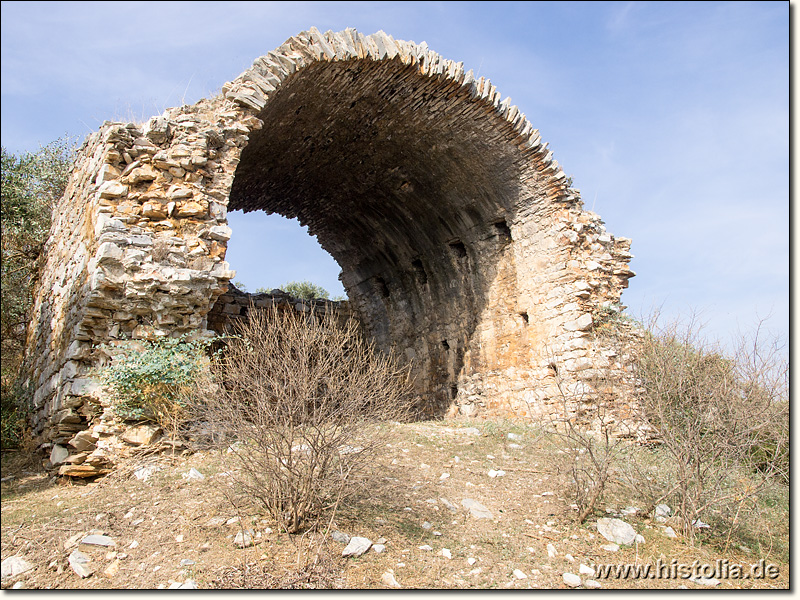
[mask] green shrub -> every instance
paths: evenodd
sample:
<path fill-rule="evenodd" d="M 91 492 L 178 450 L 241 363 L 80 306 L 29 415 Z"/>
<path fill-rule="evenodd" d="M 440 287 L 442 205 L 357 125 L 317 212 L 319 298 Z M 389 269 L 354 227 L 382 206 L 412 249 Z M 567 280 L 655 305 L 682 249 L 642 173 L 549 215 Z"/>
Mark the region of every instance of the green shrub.
<path fill-rule="evenodd" d="M 149 420 L 164 425 L 174 422 L 176 416 L 180 415 L 185 408 L 195 380 L 202 371 L 206 362 L 205 349 L 209 346 L 209 341 L 188 341 L 182 338 L 163 338 L 150 342 L 139 341 L 126 343 L 113 349 L 114 357 L 111 364 L 100 371 L 99 378 L 109 388 L 115 413 L 125 420 Z"/>
<path fill-rule="evenodd" d="M 283 291 L 297 298 L 308 300 L 323 299 L 329 299 L 329 292 L 320 286 L 319 286 L 308 281 L 303 281 L 301 282 L 290 282 L 280 286 Z"/>

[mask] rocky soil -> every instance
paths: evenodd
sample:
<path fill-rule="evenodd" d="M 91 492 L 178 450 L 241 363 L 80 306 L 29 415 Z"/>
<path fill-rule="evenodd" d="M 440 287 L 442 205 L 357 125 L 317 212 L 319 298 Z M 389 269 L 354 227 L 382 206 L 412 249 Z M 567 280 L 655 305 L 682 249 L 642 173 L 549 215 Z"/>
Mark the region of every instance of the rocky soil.
<path fill-rule="evenodd" d="M 378 479 L 353 503 L 340 507 L 334 518 L 299 536 L 282 533 L 254 505 L 238 500 L 230 479 L 231 464 L 224 452 L 200 451 L 184 456 L 143 457 L 95 483 L 54 479 L 44 473 L 14 469 L 13 457 L 4 457 L 2 493 L 2 588 L 390 588 L 668 588 L 788 588 L 788 563 L 742 546 L 723 555 L 710 544 L 689 545 L 670 526 L 669 507 L 663 506 L 653 515 L 639 515 L 635 508 L 607 500 L 595 516 L 578 526 L 564 478 L 556 470 L 551 447 L 535 429 L 503 422 L 476 422 L 432 422 L 393 426 L 395 435 L 379 460 Z M 654 579 L 602 577 L 596 566 L 604 564 L 653 564 L 658 560 L 711 563 L 720 558 L 749 565 L 762 559 L 779 567 L 779 578 L 737 580 L 729 578 Z"/>

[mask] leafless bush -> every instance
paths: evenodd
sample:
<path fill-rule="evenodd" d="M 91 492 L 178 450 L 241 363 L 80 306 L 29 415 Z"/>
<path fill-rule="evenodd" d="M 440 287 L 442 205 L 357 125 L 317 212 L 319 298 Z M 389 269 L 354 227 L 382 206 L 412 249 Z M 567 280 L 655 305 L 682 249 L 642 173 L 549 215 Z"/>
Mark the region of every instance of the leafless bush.
<path fill-rule="evenodd" d="M 686 536 L 692 540 L 699 520 L 712 510 L 718 515 L 731 517 L 734 525 L 748 502 L 774 481 L 788 481 L 788 366 L 776 344 L 764 344 L 759 331 L 750 339 L 743 339 L 731 356 L 726 356 L 699 335 L 700 329 L 694 319 L 685 325 L 674 321 L 658 328 L 654 318 L 641 343 L 637 360 L 637 373 L 641 386 L 638 400 L 643 418 L 659 435 L 662 455 L 669 461 L 675 485 L 662 494 L 663 499 L 672 498 Z"/>
<path fill-rule="evenodd" d="M 407 414 L 410 385 L 407 372 L 392 357 L 376 352 L 372 345 L 364 341 L 354 320 L 339 326 L 332 313 L 301 315 L 292 310 L 250 308 L 248 321 L 236 324 L 236 332 L 212 367 L 212 383 L 207 418 L 218 432 L 238 441 L 229 455 L 235 459 L 239 468 L 231 471 L 239 490 L 262 504 L 268 513 L 291 534 L 302 530 L 357 489 L 375 463 L 376 455 L 385 442 L 381 435 L 381 422 L 403 420 Z"/>
<path fill-rule="evenodd" d="M 593 386 L 582 381 L 568 386 L 558 374 L 556 380 L 559 391 L 559 412 L 553 423 L 556 436 L 559 441 L 559 449 L 565 457 L 565 470 L 569 474 L 573 497 L 578 508 L 577 522 L 583 523 L 594 511 L 606 491 L 610 476 L 618 462 L 625 441 L 614 434 L 615 420 L 610 414 L 616 398 L 605 382 L 595 381 Z"/>

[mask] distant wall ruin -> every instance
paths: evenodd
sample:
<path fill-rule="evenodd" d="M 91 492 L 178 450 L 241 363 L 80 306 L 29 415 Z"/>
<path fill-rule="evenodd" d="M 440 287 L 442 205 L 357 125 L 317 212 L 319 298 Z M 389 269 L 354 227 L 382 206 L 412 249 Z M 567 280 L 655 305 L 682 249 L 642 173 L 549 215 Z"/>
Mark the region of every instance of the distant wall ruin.
<path fill-rule="evenodd" d="M 338 263 L 351 308 L 380 349 L 392 349 L 413 362 L 417 388 L 429 414 L 526 414 L 555 396 L 554 367 L 574 387 L 603 370 L 616 368 L 613 349 L 597 347 L 590 333 L 596 314 L 616 307 L 629 278 L 630 240 L 609 235 L 598 216 L 587 211 L 537 130 L 489 81 L 421 45 L 397 40 L 381 32 L 367 37 L 353 30 L 323 34 L 312 27 L 259 59 L 215 97 L 167 111 L 142 126 L 107 122 L 83 144 L 65 195 L 56 209 L 29 331 L 26 365 L 35 406 L 35 431 L 51 443 L 63 444 L 104 417 L 102 394 L 90 375 L 102 343 L 164 335 L 209 335 L 208 316 L 235 274 L 225 260 L 226 244 L 233 233 L 227 223 L 227 210 L 264 211 L 299 219 Z"/>

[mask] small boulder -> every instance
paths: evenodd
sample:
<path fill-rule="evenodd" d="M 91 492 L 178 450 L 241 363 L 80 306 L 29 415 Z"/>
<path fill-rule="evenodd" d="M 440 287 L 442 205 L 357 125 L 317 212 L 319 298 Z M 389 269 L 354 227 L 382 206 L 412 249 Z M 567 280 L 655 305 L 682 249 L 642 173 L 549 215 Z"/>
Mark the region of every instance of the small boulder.
<path fill-rule="evenodd" d="M 473 499 L 466 498 L 462 500 L 462 506 L 468 510 L 470 515 L 474 518 L 479 519 L 485 518 L 492 519 L 494 518 L 492 512 L 487 508 Z"/>
<path fill-rule="evenodd" d="M 70 566 L 76 574 L 82 578 L 86 578 L 92 575 L 94 571 L 91 567 L 88 566 L 92 559 L 79 550 L 76 549 L 69 555 L 68 560 Z"/>
<path fill-rule="evenodd" d="M 619 519 L 613 518 L 600 518 L 597 522 L 597 528 L 599 533 L 609 541 L 616 544 L 627 545 L 632 545 L 636 539 L 636 532 L 631 525 Z"/>
<path fill-rule="evenodd" d="M 54 444 L 52 448 L 50 455 L 50 462 L 52 466 L 59 466 L 65 463 L 69 455 L 69 450 L 66 448 L 58 444 Z"/>
<path fill-rule="evenodd" d="M 15 555 L 4 559 L 0 565 L 0 578 L 4 579 L 22 574 L 34 568 L 34 565 L 23 558 Z"/>
<path fill-rule="evenodd" d="M 121 437 L 123 441 L 135 445 L 147 445 L 152 443 L 162 431 L 160 427 L 151 425 L 144 424 L 128 428 Z"/>
<path fill-rule="evenodd" d="M 342 557 L 360 556 L 369 550 L 373 543 L 368 538 L 360 537 L 352 537 L 342 553 Z"/>
<path fill-rule="evenodd" d="M 571 587 L 578 587 L 582 584 L 582 580 L 579 576 L 572 573 L 568 573 L 564 572 L 562 576 L 564 583 Z"/>

